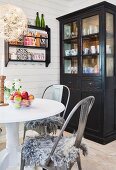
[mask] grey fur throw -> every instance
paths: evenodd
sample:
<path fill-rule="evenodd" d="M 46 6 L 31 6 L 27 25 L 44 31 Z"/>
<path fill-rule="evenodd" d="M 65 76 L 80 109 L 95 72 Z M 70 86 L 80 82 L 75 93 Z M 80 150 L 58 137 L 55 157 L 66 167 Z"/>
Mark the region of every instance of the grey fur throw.
<path fill-rule="evenodd" d="M 47 160 L 49 156 L 53 146 L 55 142 L 57 137 L 51 136 L 41 137 L 43 136 L 39 136 L 34 138 L 29 138 L 25 141 L 23 145 L 22 152 L 23 158 L 25 161 L 26 166 L 45 165 Z M 87 149 L 85 145 L 83 144 L 81 144 L 80 148 L 76 148 L 74 145 L 75 140 L 75 136 L 74 135 L 70 137 L 62 137 L 57 146 L 54 153 L 51 157 L 51 163 L 55 165 L 54 166 L 60 167 L 64 165 L 66 165 L 68 168 L 71 164 L 75 163 L 77 158 L 79 154 L 79 151 L 82 150 L 85 156 L 87 153 Z"/>
<path fill-rule="evenodd" d="M 49 117 L 44 119 L 29 121 L 24 124 L 26 125 L 24 125 L 26 130 L 33 130 L 37 132 L 41 135 L 44 134 L 51 133 L 55 134 L 58 128 L 61 128 L 64 123 L 65 120 L 60 116 L 51 116 L 53 117 Z"/>

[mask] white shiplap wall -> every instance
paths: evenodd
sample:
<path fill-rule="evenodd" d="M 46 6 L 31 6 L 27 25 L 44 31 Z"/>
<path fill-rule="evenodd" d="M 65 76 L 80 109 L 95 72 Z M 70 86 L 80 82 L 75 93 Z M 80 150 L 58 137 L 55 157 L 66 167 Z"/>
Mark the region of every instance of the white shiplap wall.
<path fill-rule="evenodd" d="M 8 66 L 3 68 L 3 72 L 6 76 L 8 80 L 11 80 L 15 78 L 20 78 L 22 81 L 23 88 L 27 90 L 36 96 L 41 97 L 41 95 L 46 86 L 50 84 L 57 83 L 59 83 L 59 71 L 60 73 L 59 66 L 59 24 L 56 18 L 66 13 L 68 13 L 69 5 L 70 7 L 70 2 L 66 3 L 68 1 L 64 0 L 60 1 L 54 0 L 0 0 L 0 5 L 3 4 L 8 3 L 13 4 L 22 8 L 29 19 L 35 20 L 37 10 L 40 14 L 44 12 L 46 24 L 47 25 L 51 28 L 51 64 L 46 68 L 44 63 L 9 63 Z M 0 39 L 0 56 L 5 57 L 4 56 L 4 41 Z M 3 136 L 5 132 L 3 127 L 3 131 L 1 136 L 0 134 L 0 141 Z M 0 68 L 1 66 L 1 57 L 0 58 Z M 4 125 L 0 125 L 1 128 Z"/>
<path fill-rule="evenodd" d="M 90 6 L 94 4 L 96 4 L 103 1 L 104 0 L 80 0 L 76 1 L 78 0 L 73 0 L 71 5 L 70 8 L 70 12 L 76 11 L 80 9 L 84 8 L 88 6 Z M 116 0 L 106 0 L 106 1 L 115 5 L 116 5 Z"/>
<path fill-rule="evenodd" d="M 8 67 L 4 68 L 4 75 L 6 75 L 8 80 L 9 79 L 11 80 L 15 78 L 19 78 L 21 79 L 23 84 L 23 88 L 34 94 L 36 96 L 41 96 L 42 92 L 47 85 L 54 83 L 58 83 L 59 81 L 59 24 L 55 17 L 57 17 L 65 13 L 67 13 L 67 9 L 69 9 L 69 2 L 68 4 L 63 0 L 61 1 L 63 2 L 59 2 L 56 0 L 33 0 L 11 0 L 10 2 L 7 0 L 0 0 L 0 3 L 7 3 L 7 2 L 18 6 L 22 8 L 24 11 L 27 17 L 34 20 L 36 16 L 36 12 L 39 11 L 40 14 L 44 12 L 46 24 L 51 28 L 51 63 L 48 68 L 46 68 L 44 63 L 10 63 L 9 62 Z M 4 47 L 3 40 L 0 46 L 0 55 L 4 57 Z"/>

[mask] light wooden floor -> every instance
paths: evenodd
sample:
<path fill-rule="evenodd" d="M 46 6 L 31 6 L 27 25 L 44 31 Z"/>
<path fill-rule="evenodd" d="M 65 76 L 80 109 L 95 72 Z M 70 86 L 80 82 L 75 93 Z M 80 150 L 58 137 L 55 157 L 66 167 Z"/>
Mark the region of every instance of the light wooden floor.
<path fill-rule="evenodd" d="M 109 144 L 105 145 L 101 145 L 91 141 L 85 139 L 85 143 L 86 143 L 88 147 L 89 155 L 86 157 L 81 156 L 82 160 L 83 170 L 116 170 L 116 141 L 113 142 Z M 76 170 L 75 166 L 73 170 Z"/>
<path fill-rule="evenodd" d="M 84 139 L 84 140 L 88 147 L 89 155 L 87 157 L 83 157 L 82 155 L 81 159 L 82 157 L 82 164 L 83 170 L 116 170 L 116 141 L 113 142 L 109 144 L 105 145 L 101 145 L 91 141 Z M 5 146 L 5 144 L 3 143 L 1 144 L 0 145 L 0 149 L 4 148 Z M 77 170 L 77 168 L 76 164 L 75 164 L 72 170 Z M 14 170 L 19 170 L 17 169 L 16 169 Z"/>

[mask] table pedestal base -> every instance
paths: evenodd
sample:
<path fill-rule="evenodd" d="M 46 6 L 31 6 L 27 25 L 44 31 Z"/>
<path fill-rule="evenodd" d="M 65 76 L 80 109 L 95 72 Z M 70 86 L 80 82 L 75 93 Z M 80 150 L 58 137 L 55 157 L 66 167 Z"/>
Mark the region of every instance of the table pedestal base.
<path fill-rule="evenodd" d="M 16 165 L 19 165 L 20 161 L 19 163 L 19 159 L 20 153 L 19 155 L 20 151 L 19 138 L 19 123 L 8 123 L 10 124 L 6 124 L 6 149 L 8 153 L 9 157 L 9 159 L 8 163 L 9 167 L 12 167 Z"/>
<path fill-rule="evenodd" d="M 8 162 L 8 154 L 6 150 L 7 149 L 5 149 L 1 151 L 0 154 L 0 169 L 2 170 L 6 170 L 7 166 L 6 166 Z"/>
<path fill-rule="evenodd" d="M 0 170 L 20 170 L 21 153 L 21 148 L 19 144 L 19 123 L 9 123 L 7 124 L 6 125 L 6 149 L 2 150 L 0 153 Z M 29 167 L 25 167 L 25 170 L 35 170 L 35 168 Z"/>
<path fill-rule="evenodd" d="M 10 123 L 6 124 L 6 149 L 0 152 L 0 170 L 6 170 L 11 167 L 12 169 L 12 167 L 16 167 L 20 165 L 20 152 L 19 137 L 19 123 Z"/>

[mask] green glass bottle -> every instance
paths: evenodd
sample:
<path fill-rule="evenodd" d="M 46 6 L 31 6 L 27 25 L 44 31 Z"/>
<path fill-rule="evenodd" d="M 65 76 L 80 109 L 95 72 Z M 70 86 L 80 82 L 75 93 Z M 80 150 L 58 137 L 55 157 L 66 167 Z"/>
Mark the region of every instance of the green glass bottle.
<path fill-rule="evenodd" d="M 40 22 L 39 13 L 37 11 L 36 16 L 35 25 L 38 27 L 40 27 Z"/>
<path fill-rule="evenodd" d="M 44 14 L 41 14 L 41 27 L 44 28 L 45 28 L 45 25 Z"/>

